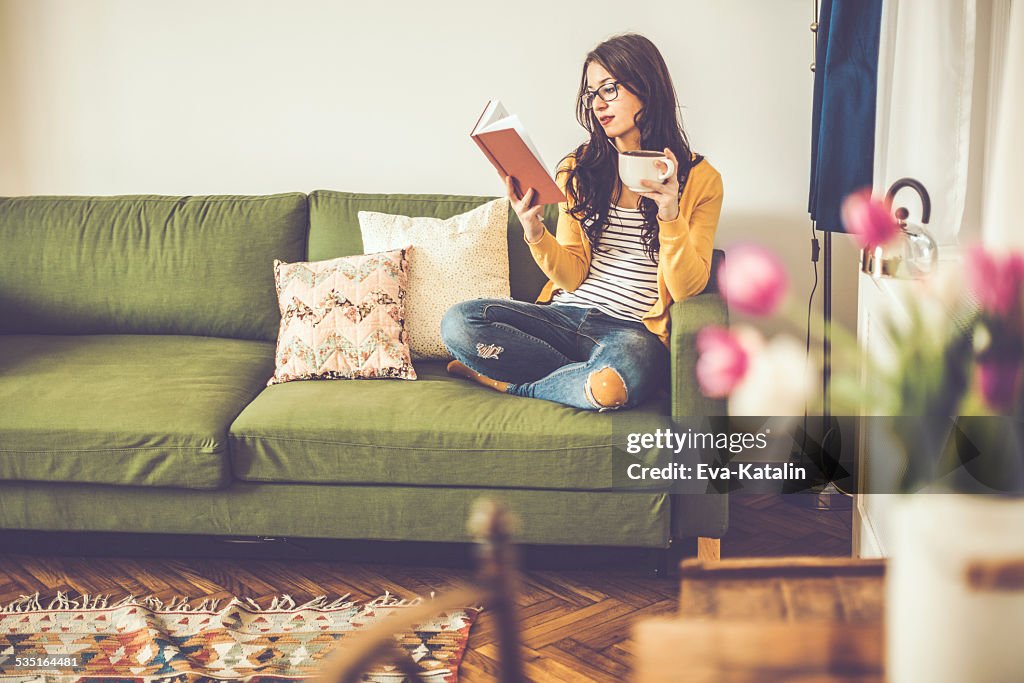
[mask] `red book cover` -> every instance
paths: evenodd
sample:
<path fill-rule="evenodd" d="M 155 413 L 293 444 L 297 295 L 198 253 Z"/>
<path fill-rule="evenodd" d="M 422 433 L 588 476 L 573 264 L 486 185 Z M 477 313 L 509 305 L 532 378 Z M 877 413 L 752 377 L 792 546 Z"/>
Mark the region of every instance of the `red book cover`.
<path fill-rule="evenodd" d="M 508 114 L 499 101 L 490 100 L 470 134 L 501 177 L 512 176 L 521 195 L 529 188 L 533 188 L 537 197 L 534 203 L 548 204 L 565 202 L 566 198 L 545 165 L 517 116 Z"/>

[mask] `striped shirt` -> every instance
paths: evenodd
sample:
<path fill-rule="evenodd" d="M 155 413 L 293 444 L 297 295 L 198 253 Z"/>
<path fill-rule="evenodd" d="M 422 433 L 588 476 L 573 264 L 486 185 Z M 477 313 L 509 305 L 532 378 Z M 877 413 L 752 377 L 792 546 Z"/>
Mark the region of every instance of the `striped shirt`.
<path fill-rule="evenodd" d="M 643 231 L 643 213 L 637 209 L 625 209 L 612 205 L 609 211 L 605 228 L 592 253 L 588 276 L 573 292 L 560 291 L 553 297 L 553 303 L 597 309 L 610 316 L 628 321 L 639 321 L 651 309 L 658 298 L 658 260 L 652 262 L 645 252 L 641 238 Z"/>

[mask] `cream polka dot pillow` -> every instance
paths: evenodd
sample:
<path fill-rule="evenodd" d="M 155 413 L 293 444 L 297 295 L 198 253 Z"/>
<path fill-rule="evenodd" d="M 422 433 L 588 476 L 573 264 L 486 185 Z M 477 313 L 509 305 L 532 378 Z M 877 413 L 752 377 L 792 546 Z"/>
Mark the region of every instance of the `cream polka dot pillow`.
<path fill-rule="evenodd" d="M 410 268 L 406 309 L 406 326 L 413 359 L 451 359 L 441 338 L 440 323 L 443 315 L 452 305 L 475 298 L 510 298 L 507 238 L 508 200 L 500 199 L 448 219 L 403 216 L 364 211 L 358 213 L 365 254 L 412 246 L 408 253 Z"/>

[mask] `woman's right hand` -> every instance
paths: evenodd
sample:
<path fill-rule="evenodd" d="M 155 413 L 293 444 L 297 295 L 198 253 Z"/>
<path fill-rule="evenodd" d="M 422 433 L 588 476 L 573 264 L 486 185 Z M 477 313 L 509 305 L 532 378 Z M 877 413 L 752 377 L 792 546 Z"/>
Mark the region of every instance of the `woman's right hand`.
<path fill-rule="evenodd" d="M 524 230 L 524 235 L 527 242 L 534 243 L 540 240 L 546 230 L 543 220 L 543 205 L 530 206 L 535 194 L 534 188 L 529 188 L 522 197 L 518 196 L 511 176 L 506 176 L 505 180 L 508 199 L 517 215 Z"/>

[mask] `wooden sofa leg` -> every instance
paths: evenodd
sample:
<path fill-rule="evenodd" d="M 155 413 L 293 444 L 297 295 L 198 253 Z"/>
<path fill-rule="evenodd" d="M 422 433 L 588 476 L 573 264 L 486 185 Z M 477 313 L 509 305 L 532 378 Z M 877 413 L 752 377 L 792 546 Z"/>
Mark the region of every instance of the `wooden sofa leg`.
<path fill-rule="evenodd" d="M 704 561 L 719 561 L 721 558 L 721 540 L 718 538 L 698 537 L 697 542 L 697 559 Z"/>

